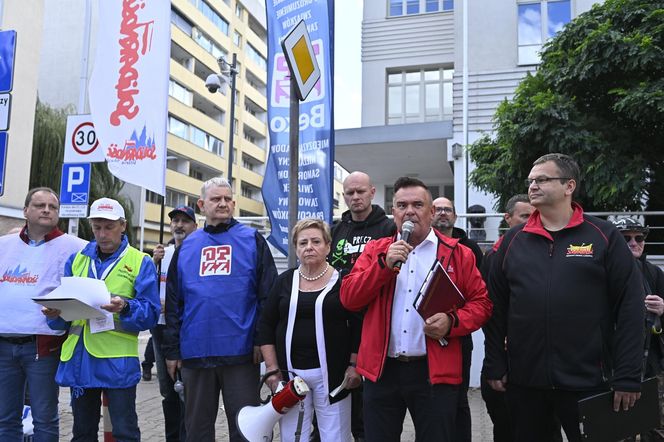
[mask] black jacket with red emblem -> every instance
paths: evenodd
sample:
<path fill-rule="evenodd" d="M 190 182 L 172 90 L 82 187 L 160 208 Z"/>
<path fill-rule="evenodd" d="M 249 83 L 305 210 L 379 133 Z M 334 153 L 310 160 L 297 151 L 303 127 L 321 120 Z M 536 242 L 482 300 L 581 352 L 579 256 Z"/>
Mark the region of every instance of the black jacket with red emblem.
<path fill-rule="evenodd" d="M 567 226 L 558 232 L 549 232 L 543 227 L 539 213 L 535 211 L 526 224 L 512 228 L 505 236 L 493 259 L 489 280 L 489 292 L 494 305 L 493 316 L 484 328 L 486 339 L 486 358 L 484 372 L 488 379 L 499 379 L 507 373 L 508 383 L 528 387 L 573 390 L 596 390 L 611 387 L 620 391 L 639 391 L 643 348 L 644 295 L 640 272 L 622 236 L 612 224 L 604 220 L 584 214 L 581 207 L 573 204 L 574 212 Z"/>

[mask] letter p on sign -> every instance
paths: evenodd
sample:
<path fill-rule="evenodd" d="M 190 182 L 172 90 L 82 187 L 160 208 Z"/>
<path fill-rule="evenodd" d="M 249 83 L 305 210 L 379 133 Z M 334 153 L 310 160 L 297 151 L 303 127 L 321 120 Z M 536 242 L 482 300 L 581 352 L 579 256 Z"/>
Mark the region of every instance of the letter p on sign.
<path fill-rule="evenodd" d="M 69 168 L 68 172 L 67 191 L 69 193 L 73 192 L 74 186 L 78 186 L 84 183 L 85 171 L 83 167 L 78 166 L 74 166 Z"/>

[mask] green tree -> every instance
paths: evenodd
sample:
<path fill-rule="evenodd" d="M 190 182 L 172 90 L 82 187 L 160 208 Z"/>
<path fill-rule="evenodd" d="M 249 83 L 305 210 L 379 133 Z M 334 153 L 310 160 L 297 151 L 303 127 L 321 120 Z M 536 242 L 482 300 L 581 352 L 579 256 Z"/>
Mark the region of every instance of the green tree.
<path fill-rule="evenodd" d="M 30 177 L 30 187 L 47 186 L 58 192 L 60 187 L 62 166 L 64 155 L 64 143 L 67 115 L 73 113 L 72 108 L 56 109 L 38 100 L 36 107 Z M 118 200 L 125 210 L 127 218 L 127 227 L 126 232 L 129 240 L 133 245 L 133 236 L 131 218 L 133 207 L 132 201 L 120 194 L 124 183 L 109 172 L 105 163 L 92 163 L 92 170 L 90 196 L 90 201 L 103 197 L 108 197 Z M 89 240 L 93 238 L 89 223 L 86 218 L 79 223 L 79 237 Z M 67 231 L 67 219 L 61 219 L 59 224 L 60 230 Z"/>
<path fill-rule="evenodd" d="M 608 0 L 573 20 L 543 48 L 541 64 L 534 75 L 527 75 L 517 88 L 513 99 L 500 104 L 494 116 L 494 135 L 485 135 L 469 147 L 470 155 L 476 166 L 470 177 L 472 185 L 498 196 L 496 208 L 503 207 L 509 197 L 525 190 L 523 182 L 536 158 L 550 152 L 566 153 L 576 158 L 583 172 L 578 200 L 586 210 L 662 210 L 664 206 L 664 75 L 664 0 Z"/>

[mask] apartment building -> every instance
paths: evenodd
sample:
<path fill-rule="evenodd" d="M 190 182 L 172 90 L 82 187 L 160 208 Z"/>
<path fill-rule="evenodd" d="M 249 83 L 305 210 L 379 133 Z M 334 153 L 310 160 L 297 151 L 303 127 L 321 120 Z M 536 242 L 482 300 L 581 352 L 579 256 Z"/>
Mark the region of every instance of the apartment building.
<path fill-rule="evenodd" d="M 228 177 L 230 134 L 233 125 L 233 156 L 232 179 L 237 201 L 235 216 L 265 216 L 265 211 L 260 192 L 267 157 L 266 34 L 265 8 L 262 0 L 171 0 L 171 50 L 168 113 L 167 157 L 165 211 L 179 205 L 196 206 L 202 183 L 215 176 Z M 41 55 L 39 82 L 39 98 L 53 106 L 66 107 L 78 102 L 81 57 L 86 49 L 82 45 L 85 0 L 59 0 L 45 4 L 44 40 Z M 144 227 L 144 247 L 150 249 L 158 240 L 160 213 L 160 196 L 149 191 L 145 192 L 144 213 L 140 212 L 141 190 L 127 183 L 124 190 L 134 203 L 133 223 L 137 231 L 135 237 L 140 239 L 140 224 Z M 204 86 L 207 75 L 220 72 L 219 57 L 231 62 L 234 54 L 237 58 L 237 68 L 234 121 L 231 125 L 231 88 L 223 88 L 213 94 Z M 92 1 L 92 18 L 91 47 L 87 50 L 90 57 L 90 73 L 94 65 L 96 31 L 98 19 L 98 1 Z M 80 113 L 90 112 L 87 106 Z"/>

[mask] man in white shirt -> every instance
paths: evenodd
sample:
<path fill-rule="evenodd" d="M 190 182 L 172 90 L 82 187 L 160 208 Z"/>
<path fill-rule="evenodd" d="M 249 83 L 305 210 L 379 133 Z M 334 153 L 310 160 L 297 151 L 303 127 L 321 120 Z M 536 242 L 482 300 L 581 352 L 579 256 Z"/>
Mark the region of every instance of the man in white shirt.
<path fill-rule="evenodd" d="M 341 299 L 343 306 L 352 311 L 366 310 L 356 371 L 365 377 L 364 401 L 365 440 L 369 442 L 399 441 L 406 409 L 410 412 L 419 441 L 449 441 L 453 439 L 457 407 L 459 385 L 462 381 L 461 352 L 461 338 L 481 327 L 491 314 L 491 303 L 471 250 L 458 243 L 458 239 L 444 236 L 431 228 L 434 209 L 431 195 L 423 181 L 403 176 L 395 182 L 392 214 L 398 231 L 407 220 L 415 225 L 407 243 L 400 234 L 369 242 L 350 273 L 342 280 Z M 428 272 L 437 259 L 465 297 L 465 304 L 457 309 L 436 313 L 424 320 L 412 305 Z"/>
<path fill-rule="evenodd" d="M 165 291 L 166 279 L 172 256 L 176 248 L 180 246 L 187 236 L 198 228 L 194 209 L 188 206 L 180 206 L 169 212 L 170 221 L 170 230 L 173 237 L 173 243 L 165 247 L 159 243 L 152 254 L 155 265 L 161 264 L 160 271 L 160 297 L 162 305 L 162 312 L 157 326 L 151 330 L 152 333 L 160 392 L 163 398 L 162 402 L 165 424 L 165 436 L 167 442 L 184 442 L 185 438 L 184 415 L 184 404 L 179 398 L 178 394 L 174 389 L 174 381 L 167 372 L 164 354 L 161 348 L 165 326 L 165 322 L 163 310 L 165 299 Z"/>

